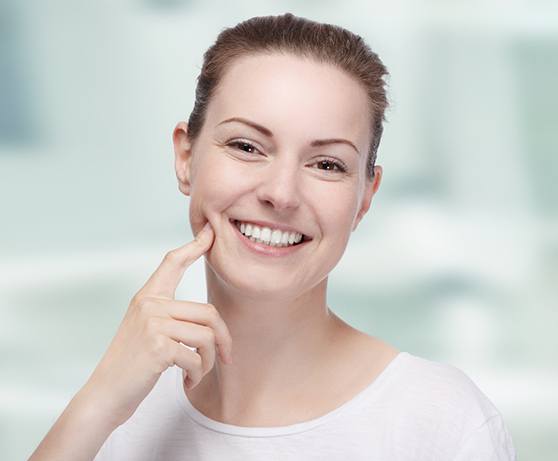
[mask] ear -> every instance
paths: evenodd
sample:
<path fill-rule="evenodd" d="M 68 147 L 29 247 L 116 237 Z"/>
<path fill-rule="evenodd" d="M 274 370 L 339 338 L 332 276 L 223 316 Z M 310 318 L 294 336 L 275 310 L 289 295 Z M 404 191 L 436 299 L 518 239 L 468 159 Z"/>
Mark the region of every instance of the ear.
<path fill-rule="evenodd" d="M 355 218 L 353 225 L 352 231 L 356 230 L 358 225 L 366 213 L 369 209 L 371 204 L 372 198 L 378 189 L 381 181 L 383 171 L 381 166 L 374 166 L 374 177 L 371 181 L 368 177 L 365 180 L 365 190 L 361 202 L 359 210 Z"/>
<path fill-rule="evenodd" d="M 186 122 L 180 121 L 176 126 L 173 132 L 173 141 L 175 156 L 175 167 L 179 190 L 186 196 L 190 196 L 191 182 L 191 174 L 192 146 L 188 134 L 188 126 Z"/>

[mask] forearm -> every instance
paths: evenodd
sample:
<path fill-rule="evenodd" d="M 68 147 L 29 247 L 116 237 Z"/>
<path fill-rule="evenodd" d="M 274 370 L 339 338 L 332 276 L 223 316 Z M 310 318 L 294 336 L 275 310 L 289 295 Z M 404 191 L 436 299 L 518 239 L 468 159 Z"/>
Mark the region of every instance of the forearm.
<path fill-rule="evenodd" d="M 99 450 L 108 437 L 117 426 L 108 417 L 102 406 L 88 395 L 84 387 L 73 398 L 31 456 L 28 461 L 92 461 Z"/>

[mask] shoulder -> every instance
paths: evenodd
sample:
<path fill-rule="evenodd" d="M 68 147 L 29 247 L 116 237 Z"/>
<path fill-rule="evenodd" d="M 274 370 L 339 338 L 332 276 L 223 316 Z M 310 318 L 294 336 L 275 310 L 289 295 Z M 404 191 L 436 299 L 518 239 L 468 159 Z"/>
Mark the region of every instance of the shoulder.
<path fill-rule="evenodd" d="M 408 404 L 424 409 L 429 407 L 443 413 L 447 413 L 463 419 L 471 420 L 472 424 L 484 422 L 489 418 L 499 413 L 494 404 L 475 382 L 461 369 L 449 363 L 441 362 L 425 358 L 405 352 L 401 358 L 403 363 L 400 370 L 406 379 L 400 381 L 401 389 Z"/>
<path fill-rule="evenodd" d="M 501 433 L 508 437 L 503 419 L 499 410 L 492 401 L 474 381 L 461 369 L 449 363 L 441 362 L 417 356 L 405 352 L 401 358 L 400 377 L 397 383 L 399 394 L 407 413 L 411 415 L 421 424 L 431 424 L 435 427 L 451 427 L 454 434 L 456 443 L 462 443 L 466 438 L 485 430 L 498 426 L 502 429 Z"/>
<path fill-rule="evenodd" d="M 423 357 L 404 351 L 400 351 L 393 346 L 377 338 L 360 335 L 356 343 L 363 356 L 360 362 L 372 364 L 374 375 L 381 375 L 389 397 L 407 412 L 414 412 L 418 415 L 430 415 L 434 418 L 457 418 L 470 420 L 472 424 L 481 423 L 498 412 L 497 408 L 483 391 L 463 370 L 452 364 Z M 368 374 L 365 380 L 370 381 Z"/>
<path fill-rule="evenodd" d="M 515 456 L 512 440 L 501 413 L 490 399 L 472 379 L 462 370 L 454 365 L 417 356 L 403 351 L 398 359 L 395 375 L 390 383 L 390 394 L 396 413 L 393 420 L 398 421 L 397 426 L 403 427 L 406 439 L 411 433 L 423 440 L 430 440 L 432 450 L 446 454 L 448 459 L 490 459 L 513 460 Z M 499 453 L 497 458 L 483 455 Z M 454 458 L 458 454 L 462 457 Z"/>

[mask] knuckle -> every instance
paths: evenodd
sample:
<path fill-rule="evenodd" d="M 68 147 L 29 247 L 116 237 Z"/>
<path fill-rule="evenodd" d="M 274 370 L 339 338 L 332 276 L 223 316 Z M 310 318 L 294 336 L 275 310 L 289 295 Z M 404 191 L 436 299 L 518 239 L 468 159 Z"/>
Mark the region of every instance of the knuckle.
<path fill-rule="evenodd" d="M 210 304 L 208 304 L 208 313 L 210 317 L 211 320 L 215 321 L 219 319 L 220 317 L 220 315 L 217 309 L 214 305 Z"/>
<path fill-rule="evenodd" d="M 166 352 L 163 357 L 166 367 L 167 368 L 173 366 L 175 363 L 176 349 L 176 345 L 175 347 L 166 349 Z"/>
<path fill-rule="evenodd" d="M 212 328 L 208 327 L 203 327 L 203 333 L 205 341 L 211 344 L 215 342 L 215 333 Z"/>
<path fill-rule="evenodd" d="M 173 250 L 170 250 L 165 253 L 164 258 L 166 260 L 173 261 L 176 257 L 176 252 L 173 248 Z"/>
<path fill-rule="evenodd" d="M 202 369 L 203 372 L 203 362 L 202 357 L 198 354 L 196 354 L 194 358 L 194 367 L 196 367 L 198 369 Z"/>
<path fill-rule="evenodd" d="M 137 293 L 131 298 L 130 305 L 137 307 L 140 307 L 142 304 L 144 298 L 141 294 Z"/>
<path fill-rule="evenodd" d="M 215 360 L 214 359 L 214 355 L 212 354 L 211 353 L 209 357 L 202 365 L 202 374 L 204 375 L 210 371 L 213 368 Z"/>
<path fill-rule="evenodd" d="M 164 257 L 164 260 L 173 264 L 181 264 L 181 262 L 180 258 L 178 254 L 178 249 L 174 249 L 167 252 Z"/>
<path fill-rule="evenodd" d="M 146 320 L 145 325 L 145 327 L 147 332 L 152 335 L 159 332 L 162 324 L 161 319 L 157 317 L 150 317 Z"/>
<path fill-rule="evenodd" d="M 165 357 L 166 355 L 167 343 L 165 337 L 162 335 L 155 335 L 151 338 L 150 345 L 150 349 L 153 354 L 157 357 Z"/>
<path fill-rule="evenodd" d="M 147 296 L 135 295 L 132 301 L 132 302 L 135 306 L 141 310 L 145 310 L 150 306 L 152 302 L 151 298 Z"/>

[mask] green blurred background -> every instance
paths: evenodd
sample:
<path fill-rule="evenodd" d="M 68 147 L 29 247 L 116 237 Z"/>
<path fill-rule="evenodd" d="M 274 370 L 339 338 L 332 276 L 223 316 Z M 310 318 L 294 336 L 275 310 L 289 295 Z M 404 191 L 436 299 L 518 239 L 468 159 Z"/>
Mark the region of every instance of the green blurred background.
<path fill-rule="evenodd" d="M 253 16 L 289 12 L 312 19 L 341 25 L 364 37 L 388 67 L 391 106 L 378 158 L 385 174 L 371 208 L 330 277 L 330 306 L 349 323 L 416 355 L 452 364 L 465 371 L 500 409 L 511 432 L 520 460 L 552 460 L 558 451 L 557 295 L 558 291 L 558 6 L 556 2 L 357 1 L 213 2 L 171 0 L 83 1 L 0 1 L 0 448 L 2 460 L 26 459 L 94 369 L 116 331 L 129 302 L 168 251 L 192 238 L 187 215 L 188 199 L 177 190 L 171 134 L 176 122 L 187 118 L 193 106 L 194 88 L 204 52 L 222 29 Z M 196 262 L 176 293 L 179 298 L 205 302 L 203 261 Z"/>

